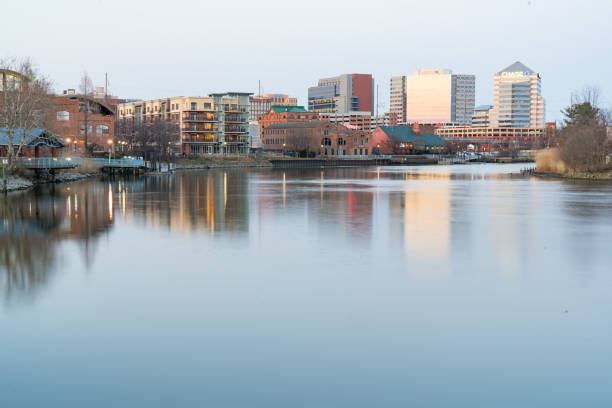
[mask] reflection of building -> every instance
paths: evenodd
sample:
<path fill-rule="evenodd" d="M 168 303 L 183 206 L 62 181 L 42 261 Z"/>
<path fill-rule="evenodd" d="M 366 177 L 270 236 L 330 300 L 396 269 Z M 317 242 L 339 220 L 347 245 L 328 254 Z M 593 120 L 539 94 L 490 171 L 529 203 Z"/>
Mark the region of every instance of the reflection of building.
<path fill-rule="evenodd" d="M 449 123 L 470 124 L 475 102 L 475 75 L 454 75 L 451 70 L 439 69 L 418 70 L 417 74 L 393 78 L 391 84 L 393 92 L 392 96 L 393 108 L 392 112 L 398 114 L 398 118 L 405 115 L 400 122 L 411 123 L 415 122 L 426 123 Z M 405 85 L 405 92 L 401 93 L 398 88 Z M 402 106 L 405 99 L 405 108 Z"/>
<path fill-rule="evenodd" d="M 371 74 L 346 74 L 335 77 L 319 79 L 317 86 L 308 88 L 308 110 L 321 113 L 334 113 L 343 114 L 354 111 L 370 112 L 374 112 L 374 81 Z"/>
<path fill-rule="evenodd" d="M 50 278 L 56 271 L 55 262 L 59 244 L 65 240 L 75 240 L 80 244 L 84 252 L 86 266 L 89 266 L 95 249 L 95 239 L 110 228 L 114 222 L 114 200 L 113 193 L 107 184 L 95 182 L 53 187 L 41 194 L 32 191 L 10 196 L 0 203 L 0 286 L 6 286 L 1 292 L 10 296 L 14 293 L 32 293 L 49 282 Z"/>
<path fill-rule="evenodd" d="M 389 204 L 392 217 L 391 232 L 395 240 L 402 242 L 406 257 L 413 261 L 422 260 L 423 265 L 416 265 L 414 270 L 422 273 L 447 272 L 448 265 L 439 263 L 448 259 L 446 255 L 450 248 L 451 228 L 451 202 L 449 174 L 440 174 L 437 182 L 428 183 L 426 188 L 389 195 Z M 406 173 L 405 178 L 410 179 L 412 175 Z"/>
<path fill-rule="evenodd" d="M 544 100 L 541 93 L 541 76 L 520 62 L 516 62 L 494 75 L 494 106 L 491 116 L 491 127 L 499 127 L 538 128 L 544 128 Z"/>

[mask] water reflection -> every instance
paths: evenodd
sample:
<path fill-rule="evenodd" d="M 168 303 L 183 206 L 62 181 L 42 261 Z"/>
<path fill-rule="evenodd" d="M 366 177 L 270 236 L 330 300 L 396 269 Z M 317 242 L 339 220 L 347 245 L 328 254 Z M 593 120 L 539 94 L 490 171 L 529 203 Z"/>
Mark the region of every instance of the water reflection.
<path fill-rule="evenodd" d="M 516 178 L 519 166 L 455 166 L 451 167 L 355 168 L 293 170 L 219 170 L 184 172 L 179 174 L 107 181 L 95 180 L 69 185 L 61 185 L 3 197 L 1 206 L 2 222 L 0 226 L 0 272 L 2 288 L 6 298 L 19 294 L 31 295 L 48 283 L 52 275 L 62 269 L 61 242 L 76 241 L 86 268 L 95 262 L 98 237 L 118 225 L 131 225 L 141 229 L 138 245 L 146 246 L 147 230 L 157 229 L 186 237 L 204 236 L 236 245 L 261 247 L 265 250 L 282 246 L 285 252 L 314 251 L 324 257 L 343 257 L 351 260 L 392 256 L 402 260 L 402 269 L 421 274 L 469 273 L 468 264 L 500 271 L 510 277 L 526 270 L 528 263 L 536 259 L 547 259 L 541 242 L 549 238 L 548 231 L 559 230 L 559 236 L 577 243 L 561 254 L 569 265 L 599 265 L 602 255 L 596 246 L 587 244 L 594 240 L 605 240 L 611 225 L 599 221 L 612 213 L 611 186 L 567 183 Z M 543 220 L 553 216 L 563 221 Z"/>
<path fill-rule="evenodd" d="M 96 239 L 102 233 L 110 228 L 113 223 L 112 196 L 111 185 L 97 182 L 90 182 L 64 186 L 52 186 L 2 197 L 0 207 L 1 220 L 0 227 L 0 286 L 7 300 L 17 295 L 31 295 L 49 282 L 51 275 L 56 272 L 59 255 L 56 248 L 62 241 L 73 240 L 77 242 L 82 252 L 85 265 L 90 265 L 94 260 Z"/>

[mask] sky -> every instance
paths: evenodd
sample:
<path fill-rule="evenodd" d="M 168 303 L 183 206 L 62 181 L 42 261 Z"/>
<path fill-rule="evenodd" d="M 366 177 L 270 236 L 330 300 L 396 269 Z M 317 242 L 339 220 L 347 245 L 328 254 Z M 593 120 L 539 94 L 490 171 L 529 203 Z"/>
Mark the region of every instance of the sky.
<path fill-rule="evenodd" d="M 419 1 L 363 0 L 253 0 L 209 1 L 181 0 L 86 0 L 33 0 L 2 4 L 0 13 L 11 18 L 3 18 L 0 27 L 0 58 L 32 58 L 41 73 L 51 79 L 57 92 L 67 88 L 76 88 L 84 71 L 92 77 L 95 86 L 103 86 L 106 72 L 109 79 L 109 92 L 124 98 L 157 98 L 181 95 L 197 96 L 226 91 L 257 92 L 259 79 L 264 93 L 284 93 L 297 97 L 301 105 L 306 103 L 308 86 L 314 86 L 319 78 L 348 73 L 372 73 L 379 87 L 379 112 L 389 109 L 389 80 L 391 76 L 411 74 L 422 68 L 448 68 L 457 74 L 476 74 L 476 105 L 493 104 L 493 74 L 518 60 L 542 75 L 542 89 L 546 104 L 547 120 L 559 120 L 561 109 L 569 104 L 571 93 L 589 85 L 600 87 L 604 104 L 612 105 L 612 4 L 607 0 L 423 0 Z"/>

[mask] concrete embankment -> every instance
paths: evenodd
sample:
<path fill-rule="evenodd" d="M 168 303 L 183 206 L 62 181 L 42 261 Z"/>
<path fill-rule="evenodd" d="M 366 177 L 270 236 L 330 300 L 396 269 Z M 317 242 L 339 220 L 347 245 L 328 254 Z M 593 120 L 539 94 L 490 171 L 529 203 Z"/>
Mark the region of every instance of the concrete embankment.
<path fill-rule="evenodd" d="M 184 158 L 176 160 L 176 170 L 195 169 L 231 168 L 269 168 L 273 166 L 269 158 L 256 156 L 209 156 L 211 157 L 197 158 Z"/>

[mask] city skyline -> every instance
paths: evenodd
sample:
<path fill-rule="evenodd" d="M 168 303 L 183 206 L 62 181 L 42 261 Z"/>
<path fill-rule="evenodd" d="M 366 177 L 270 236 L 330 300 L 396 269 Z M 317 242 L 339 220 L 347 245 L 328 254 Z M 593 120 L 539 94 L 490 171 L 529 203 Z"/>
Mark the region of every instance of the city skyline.
<path fill-rule="evenodd" d="M 476 105 L 493 104 L 493 75 L 515 61 L 521 61 L 542 75 L 547 120 L 561 119 L 560 110 L 570 102 L 570 94 L 586 85 L 600 86 L 607 105 L 612 101 L 612 83 L 605 72 L 610 60 L 606 39 L 612 32 L 606 21 L 608 10 L 605 1 L 588 0 L 578 5 L 565 1 L 542 0 L 507 2 L 501 14 L 495 4 L 482 0 L 460 5 L 449 2 L 395 5 L 391 2 L 339 1 L 331 5 L 318 0 L 296 6 L 273 0 L 265 0 L 254 4 L 240 0 L 231 6 L 211 6 L 192 1 L 179 1 L 171 9 L 146 7 L 156 2 L 133 2 L 126 4 L 113 0 L 88 6 L 74 0 L 61 0 L 52 4 L 37 1 L 27 7 L 13 2 L 3 6 L 7 15 L 23 16 L 2 23 L 13 40 L 0 47 L 0 57 L 32 58 L 42 73 L 52 79 L 56 91 L 76 87 L 83 71 L 87 71 L 97 85 L 104 85 L 104 73 L 109 73 L 109 89 L 112 94 L 134 99 L 152 99 L 170 95 L 205 96 L 212 92 L 237 91 L 257 93 L 259 79 L 264 93 L 285 93 L 298 97 L 298 104 L 306 106 L 308 88 L 319 79 L 350 72 L 372 73 L 378 88 L 379 111 L 389 111 L 389 81 L 392 76 L 410 74 L 422 68 L 439 67 L 475 74 L 476 78 Z M 54 24 L 52 29 L 47 27 L 50 18 L 60 21 L 65 13 L 71 24 Z M 407 15 L 435 15 L 434 20 L 412 18 L 406 23 Z M 158 36 L 148 35 L 151 27 L 161 27 Z M 144 6 L 148 19 L 137 18 Z M 249 36 L 254 27 L 260 27 L 258 36 Z M 274 35 L 275 31 L 288 33 L 292 35 Z M 273 24 L 268 31 L 261 28 Z M 98 31 L 98 35 L 83 35 Z"/>

